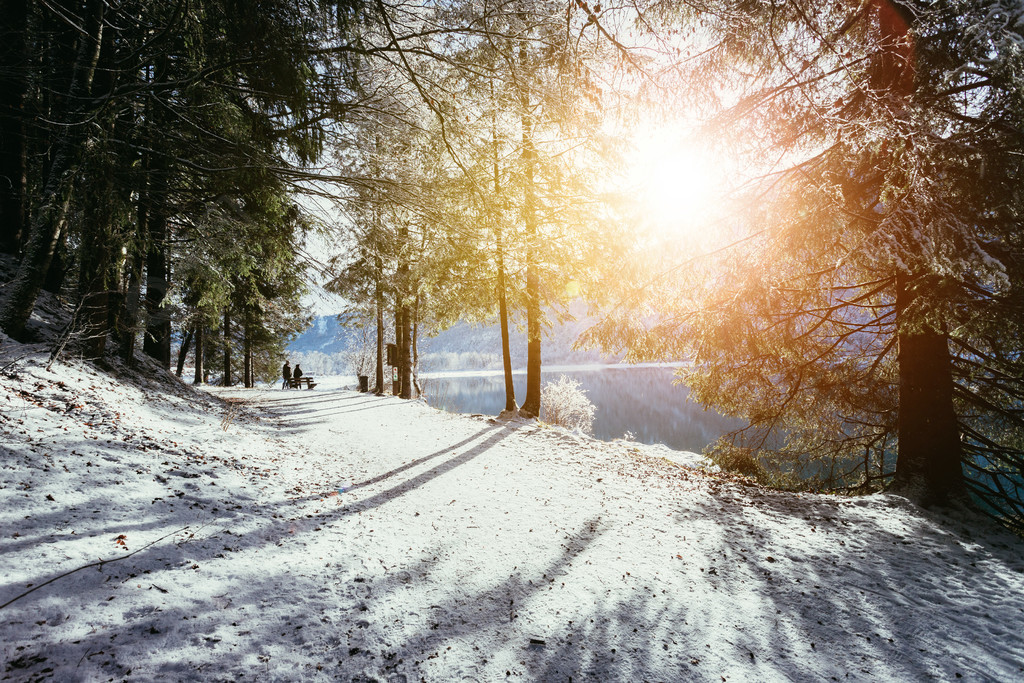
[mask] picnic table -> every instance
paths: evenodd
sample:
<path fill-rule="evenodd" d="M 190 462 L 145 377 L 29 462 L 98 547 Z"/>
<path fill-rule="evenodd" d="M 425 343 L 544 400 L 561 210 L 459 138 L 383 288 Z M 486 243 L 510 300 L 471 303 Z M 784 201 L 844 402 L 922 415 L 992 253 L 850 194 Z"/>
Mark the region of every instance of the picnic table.
<path fill-rule="evenodd" d="M 292 388 L 302 388 L 303 384 L 308 389 L 312 389 L 317 385 L 312 376 L 307 376 L 306 375 L 296 378 L 289 378 L 289 386 Z"/>

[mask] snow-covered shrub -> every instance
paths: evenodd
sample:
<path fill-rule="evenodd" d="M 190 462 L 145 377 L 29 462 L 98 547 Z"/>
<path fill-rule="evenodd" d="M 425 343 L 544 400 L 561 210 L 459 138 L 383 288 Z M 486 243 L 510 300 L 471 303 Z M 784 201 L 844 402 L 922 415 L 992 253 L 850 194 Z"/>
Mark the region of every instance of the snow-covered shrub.
<path fill-rule="evenodd" d="M 580 383 L 562 374 L 557 382 L 549 382 L 542 388 L 541 397 L 541 408 L 543 417 L 547 422 L 587 433 L 591 433 L 595 412 L 595 407 L 586 396 L 586 392 L 580 388 Z"/>
<path fill-rule="evenodd" d="M 466 351 L 460 352 L 444 351 L 422 352 L 419 358 L 421 369 L 426 372 L 431 372 L 451 370 L 492 369 L 501 368 L 501 356 L 479 351 Z"/>

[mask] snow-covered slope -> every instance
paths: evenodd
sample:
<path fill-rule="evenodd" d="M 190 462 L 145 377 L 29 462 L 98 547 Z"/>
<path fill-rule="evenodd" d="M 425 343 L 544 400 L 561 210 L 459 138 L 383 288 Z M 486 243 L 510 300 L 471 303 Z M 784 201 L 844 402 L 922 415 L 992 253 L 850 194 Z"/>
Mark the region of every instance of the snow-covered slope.
<path fill-rule="evenodd" d="M 44 370 L 42 354 L 2 339 L 0 347 L 0 680 L 40 680 L 605 681 L 1023 680 L 1024 671 L 1024 554 L 1019 540 L 967 514 L 955 519 L 925 513 L 890 495 L 856 499 L 779 493 L 675 464 L 636 444 L 598 442 L 535 423 L 437 413 L 423 404 L 320 387 L 313 391 L 189 390 L 159 377 L 116 376 L 74 362 Z"/>

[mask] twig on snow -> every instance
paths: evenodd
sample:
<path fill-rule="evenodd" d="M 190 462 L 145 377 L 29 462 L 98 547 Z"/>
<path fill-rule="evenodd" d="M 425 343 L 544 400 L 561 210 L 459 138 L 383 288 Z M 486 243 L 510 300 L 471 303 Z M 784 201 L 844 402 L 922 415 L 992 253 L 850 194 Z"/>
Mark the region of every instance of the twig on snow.
<path fill-rule="evenodd" d="M 165 535 L 145 545 L 134 551 L 122 556 L 110 559 L 102 559 L 96 562 L 84 565 L 54 577 L 38 585 L 0 605 L 0 609 L 5 608 L 16 601 L 45 586 L 60 579 L 68 576 L 81 570 L 96 566 L 102 566 L 106 564 L 122 560 L 132 556 L 161 541 L 188 528 L 186 526 Z"/>

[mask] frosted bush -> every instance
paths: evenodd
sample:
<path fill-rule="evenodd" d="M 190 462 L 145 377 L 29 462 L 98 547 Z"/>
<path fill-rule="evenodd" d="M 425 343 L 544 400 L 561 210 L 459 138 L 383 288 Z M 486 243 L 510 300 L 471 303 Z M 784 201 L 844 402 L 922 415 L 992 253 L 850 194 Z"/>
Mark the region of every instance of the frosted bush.
<path fill-rule="evenodd" d="M 364 343 L 351 348 L 339 355 L 342 356 L 342 366 L 348 369 L 349 373 L 358 376 L 370 376 L 373 372 L 375 368 L 376 358 L 376 349 Z"/>
<path fill-rule="evenodd" d="M 544 419 L 550 423 L 586 433 L 591 433 L 595 412 L 595 407 L 586 396 L 586 392 L 580 388 L 580 383 L 562 374 L 557 382 L 548 382 L 543 388 L 541 394 L 541 406 Z"/>

